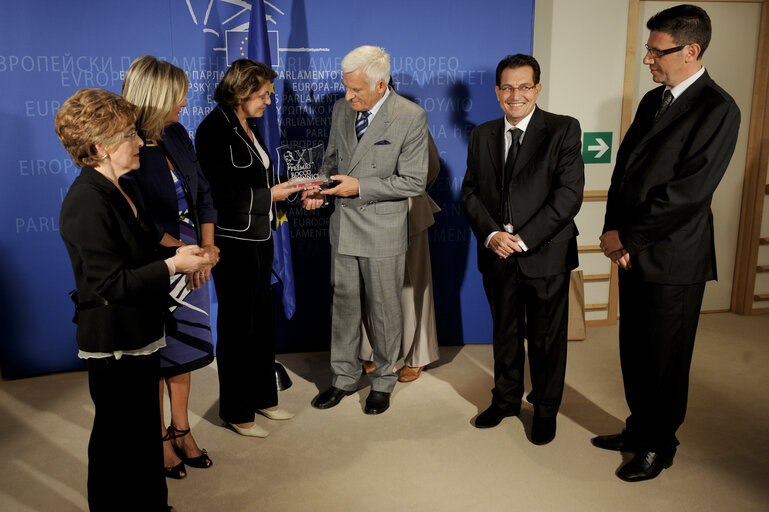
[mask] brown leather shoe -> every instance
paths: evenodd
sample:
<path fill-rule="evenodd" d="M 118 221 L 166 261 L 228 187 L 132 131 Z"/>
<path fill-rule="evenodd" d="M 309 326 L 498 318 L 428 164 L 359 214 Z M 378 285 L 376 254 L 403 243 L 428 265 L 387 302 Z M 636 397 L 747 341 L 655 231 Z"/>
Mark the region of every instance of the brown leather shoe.
<path fill-rule="evenodd" d="M 401 382 L 410 382 L 418 379 L 425 366 L 417 367 L 404 366 L 400 371 L 398 380 Z"/>
<path fill-rule="evenodd" d="M 370 374 L 372 372 L 376 369 L 375 363 L 372 361 L 366 361 L 362 363 L 363 368 L 366 374 Z"/>

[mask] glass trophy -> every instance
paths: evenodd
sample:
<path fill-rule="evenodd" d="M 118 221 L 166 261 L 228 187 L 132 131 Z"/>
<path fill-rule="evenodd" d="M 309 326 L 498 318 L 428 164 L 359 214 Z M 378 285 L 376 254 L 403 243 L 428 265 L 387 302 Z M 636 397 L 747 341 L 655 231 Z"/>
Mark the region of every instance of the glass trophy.
<path fill-rule="evenodd" d="M 323 161 L 324 151 L 322 143 L 315 146 L 304 148 L 293 146 L 281 146 L 277 148 L 280 164 L 284 167 L 278 173 L 286 176 L 294 188 L 301 189 L 320 187 L 327 188 L 329 180 L 325 177 L 318 174 Z"/>

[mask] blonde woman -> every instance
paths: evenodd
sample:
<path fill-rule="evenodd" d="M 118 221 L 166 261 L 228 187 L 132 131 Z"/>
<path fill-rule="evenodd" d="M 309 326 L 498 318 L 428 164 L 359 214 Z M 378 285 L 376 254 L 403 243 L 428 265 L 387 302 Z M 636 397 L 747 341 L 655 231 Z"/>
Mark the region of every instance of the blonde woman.
<path fill-rule="evenodd" d="M 164 318 L 167 313 L 167 284 L 170 275 L 201 271 L 209 262 L 197 246 L 185 247 L 174 256 L 174 250 L 157 246 L 155 230 L 142 211 L 126 194 L 118 181 L 121 176 L 139 166 L 139 151 L 143 144 L 135 129 L 135 108 L 119 96 L 101 89 L 83 89 L 66 101 L 56 115 L 56 132 L 65 148 L 82 171 L 70 188 L 63 202 L 60 218 L 60 233 L 70 257 L 75 278 L 78 309 L 77 340 L 80 358 L 85 359 L 95 414 L 88 450 L 88 502 L 91 510 L 167 510 L 167 488 L 161 465 L 162 448 L 157 429 L 159 414 L 157 406 L 158 350 L 164 346 Z"/>
<path fill-rule="evenodd" d="M 186 465 L 198 468 L 208 468 L 213 464 L 205 450 L 200 449 L 190 431 L 188 408 L 192 371 L 208 365 L 213 359 L 213 345 L 208 312 L 210 307 L 208 288 L 211 268 L 217 264 L 219 250 L 214 244 L 214 224 L 217 218 L 210 196 L 208 184 L 200 168 L 190 139 L 185 128 L 178 122 L 181 109 L 187 104 L 188 80 L 183 70 L 169 63 L 148 55 L 136 59 L 128 69 L 122 90 L 123 97 L 137 107 L 137 129 L 144 143 L 140 156 L 140 167 L 125 178 L 128 191 L 146 211 L 158 230 L 158 243 L 165 247 L 178 247 L 193 244 L 199 244 L 209 259 L 209 265 L 199 272 L 174 276 L 170 284 L 170 293 L 174 303 L 172 308 L 175 325 L 166 331 L 167 346 L 160 351 L 160 385 L 161 431 L 164 442 L 164 463 L 167 477 L 178 479 L 186 477 Z M 162 417 L 164 386 L 168 389 L 171 408 L 171 419 L 167 429 Z"/>

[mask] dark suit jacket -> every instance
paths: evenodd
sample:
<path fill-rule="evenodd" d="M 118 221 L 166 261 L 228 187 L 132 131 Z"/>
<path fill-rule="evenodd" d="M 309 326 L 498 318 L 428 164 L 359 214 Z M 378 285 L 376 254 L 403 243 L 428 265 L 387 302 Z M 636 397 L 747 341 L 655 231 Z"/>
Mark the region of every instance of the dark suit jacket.
<path fill-rule="evenodd" d="M 242 128 L 233 110 L 220 104 L 203 120 L 196 131 L 195 144 L 202 169 L 210 185 L 214 206 L 219 214 L 215 230 L 216 236 L 249 241 L 267 240 L 271 238 L 270 211 L 273 207 L 272 196 L 270 188 L 273 184 L 273 166 L 271 156 L 269 168 L 264 167 L 250 138 Z M 253 119 L 248 119 L 249 125 L 259 144 L 264 148 L 265 144 Z M 278 215 L 273 210 L 273 220 Z"/>
<path fill-rule="evenodd" d="M 140 151 L 140 168 L 121 177 L 121 186 L 124 182 L 126 191 L 154 222 L 158 230 L 159 240 L 167 233 L 175 238 L 179 238 L 178 204 L 175 187 L 166 160 L 166 155 L 160 144 L 164 145 L 184 183 L 188 192 L 189 214 L 195 224 L 200 242 L 200 225 L 204 223 L 216 223 L 217 217 L 210 194 L 210 187 L 201 169 L 191 141 L 184 127 L 177 122 L 164 129 L 163 141 L 154 146 L 143 146 Z"/>
<path fill-rule="evenodd" d="M 712 213 L 710 207 L 713 194 L 725 172 L 735 147 L 740 120 L 740 112 L 733 99 L 705 73 L 676 100 L 655 124 L 654 116 L 662 99 L 664 86 L 656 88 L 646 94 L 640 102 L 636 115 L 619 149 L 608 197 L 604 231 L 618 230 L 621 242 L 630 254 L 632 267 L 646 281 L 667 284 L 692 284 L 717 278 Z"/>
<path fill-rule="evenodd" d="M 462 188 L 462 206 L 478 242 L 478 268 L 483 273 L 489 270 L 491 262 L 498 259 L 497 255 L 482 244 L 493 231 L 503 231 L 503 195 L 506 187 L 512 202 L 515 231 L 527 245 L 528 251 L 510 256 L 516 258 L 523 273 L 529 277 L 543 277 L 570 271 L 578 265 L 576 238 L 579 232 L 573 220 L 581 207 L 584 184 L 584 166 L 581 154 L 581 129 L 575 118 L 548 113 L 536 107 L 523 138 L 509 184 L 503 184 L 504 150 L 504 118 L 485 123 L 475 128 L 471 134 L 468 148 L 467 169 Z"/>
<path fill-rule="evenodd" d="M 141 209 L 138 221 L 121 192 L 107 179 L 92 168 L 85 167 L 68 192 L 63 202 L 60 219 L 60 233 L 70 257 L 80 302 L 94 306 L 80 312 L 76 339 L 81 350 L 93 352 L 109 352 L 141 348 L 161 338 L 164 332 L 164 315 L 168 305 L 169 272 L 162 258 L 174 255 L 173 249 L 165 250 L 158 248 L 156 231 L 151 223 L 143 221 Z"/>

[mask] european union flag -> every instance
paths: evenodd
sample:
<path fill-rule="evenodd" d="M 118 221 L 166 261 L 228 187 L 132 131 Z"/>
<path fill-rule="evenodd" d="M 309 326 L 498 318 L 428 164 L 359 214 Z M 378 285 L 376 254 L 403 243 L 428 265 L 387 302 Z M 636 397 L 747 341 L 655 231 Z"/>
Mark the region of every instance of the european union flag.
<path fill-rule="evenodd" d="M 227 59 L 227 64 L 231 65 L 233 61 L 242 58 L 248 57 L 248 41 L 250 36 L 248 28 L 243 29 L 239 28 L 236 30 L 229 30 L 225 31 L 225 48 Z M 278 44 L 278 31 L 268 31 L 267 34 L 270 50 L 271 60 L 276 66 L 279 65 Z"/>
<path fill-rule="evenodd" d="M 274 255 L 272 273 L 272 284 L 277 284 L 281 287 L 284 312 L 287 318 L 291 318 L 295 312 L 296 306 L 289 226 L 286 215 L 285 210 L 278 210 L 277 230 L 273 231 L 274 247 Z M 253 0 L 249 27 L 248 48 L 248 57 L 272 67 L 272 62 L 268 34 L 266 26 L 264 2 L 260 0 Z M 264 116 L 258 120 L 259 129 L 267 147 L 269 153 L 274 159 L 279 157 L 277 149 L 280 145 L 280 141 L 276 107 L 274 102 L 265 109 Z"/>

